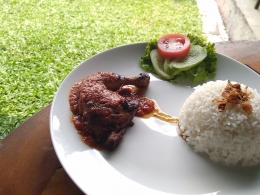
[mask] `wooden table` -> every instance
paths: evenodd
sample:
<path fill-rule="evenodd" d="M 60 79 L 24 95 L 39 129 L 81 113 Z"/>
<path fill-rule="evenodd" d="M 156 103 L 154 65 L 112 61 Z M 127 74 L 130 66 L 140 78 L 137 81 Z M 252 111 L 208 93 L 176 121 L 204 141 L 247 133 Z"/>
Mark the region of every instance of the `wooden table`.
<path fill-rule="evenodd" d="M 62 167 L 54 151 L 50 136 L 49 123 L 49 115 L 51 105 L 49 105 L 30 118 L 16 129 L 0 142 L 0 194 L 10 194 L 14 195 L 18 194 L 35 195 L 41 194 L 46 195 L 60 195 L 58 194 L 66 195 L 70 194 L 77 195 L 83 194 L 80 189 L 76 186 L 68 176 Z M 251 42 L 247 41 L 240 41 L 236 42 L 224 42 L 216 43 L 216 49 L 218 52 L 233 58 L 248 66 L 256 71 L 260 74 L 260 41 Z"/>

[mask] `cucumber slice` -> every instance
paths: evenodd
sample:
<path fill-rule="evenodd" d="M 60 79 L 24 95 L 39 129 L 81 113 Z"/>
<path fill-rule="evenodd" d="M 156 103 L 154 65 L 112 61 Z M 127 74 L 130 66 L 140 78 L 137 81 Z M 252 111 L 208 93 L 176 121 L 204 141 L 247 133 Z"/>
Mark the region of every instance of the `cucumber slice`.
<path fill-rule="evenodd" d="M 169 65 L 164 65 L 164 69 L 166 73 L 171 75 L 174 74 L 187 70 L 195 66 L 199 63 L 204 60 L 207 55 L 207 50 L 204 48 L 198 45 L 191 45 L 190 52 L 186 56 L 181 58 L 171 59 L 171 62 L 167 64 Z"/>
<path fill-rule="evenodd" d="M 164 69 L 166 73 L 172 75 L 176 75 L 180 73 L 182 71 L 175 68 L 171 67 L 173 68 L 170 68 L 170 65 L 172 61 L 172 59 L 166 58 L 163 67 L 164 65 Z"/>
<path fill-rule="evenodd" d="M 150 54 L 151 60 L 156 73 L 162 78 L 167 79 L 171 79 L 175 76 L 173 75 L 167 74 L 164 69 L 164 66 L 165 58 L 161 57 L 158 52 L 157 49 L 155 49 L 150 52 Z"/>

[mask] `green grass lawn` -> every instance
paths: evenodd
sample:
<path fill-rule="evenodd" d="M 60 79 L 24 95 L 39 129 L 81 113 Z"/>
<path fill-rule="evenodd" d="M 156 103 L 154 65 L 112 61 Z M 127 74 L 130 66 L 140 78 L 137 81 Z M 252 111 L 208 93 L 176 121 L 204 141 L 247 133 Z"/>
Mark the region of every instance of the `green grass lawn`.
<path fill-rule="evenodd" d="M 202 35 L 202 23 L 195 0 L 137 0 L 133 1 L 125 0 L 16 0 L 0 0 L 0 97 L 0 139 L 4 138 L 11 131 L 29 117 L 51 102 L 58 87 L 67 74 L 81 62 L 90 57 L 104 50 L 124 44 L 147 41 L 153 38 L 158 38 L 163 34 L 176 32 L 181 33 L 191 33 L 197 35 Z"/>

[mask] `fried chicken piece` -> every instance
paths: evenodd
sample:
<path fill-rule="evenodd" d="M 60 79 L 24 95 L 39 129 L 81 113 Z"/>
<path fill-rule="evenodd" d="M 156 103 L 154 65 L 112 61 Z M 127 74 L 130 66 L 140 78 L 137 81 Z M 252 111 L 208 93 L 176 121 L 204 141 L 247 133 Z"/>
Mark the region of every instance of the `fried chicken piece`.
<path fill-rule="evenodd" d="M 149 84 L 150 78 L 148 74 L 142 73 L 133 77 L 127 77 L 110 72 L 97 72 L 88 76 L 80 82 L 74 85 L 71 90 L 69 99 L 70 104 L 70 108 L 73 114 L 73 121 L 76 128 L 82 136 L 90 136 L 99 144 L 110 150 L 114 149 L 126 132 L 126 128 L 133 125 L 132 120 L 138 108 L 139 103 L 138 99 L 131 99 L 123 97 L 119 93 L 123 85 L 134 85 L 137 87 L 146 88 Z"/>

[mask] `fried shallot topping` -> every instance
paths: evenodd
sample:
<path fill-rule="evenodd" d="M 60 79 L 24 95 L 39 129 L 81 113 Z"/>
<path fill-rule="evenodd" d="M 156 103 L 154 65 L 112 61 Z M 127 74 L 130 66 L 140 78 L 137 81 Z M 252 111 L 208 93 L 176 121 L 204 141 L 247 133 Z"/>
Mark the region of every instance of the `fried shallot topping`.
<path fill-rule="evenodd" d="M 240 104 L 242 109 L 248 114 L 251 114 L 253 109 L 251 105 L 248 103 L 249 97 L 251 93 L 247 93 L 247 90 L 248 86 L 246 86 L 245 92 L 243 92 L 239 83 L 232 84 L 228 79 L 228 81 L 227 85 L 221 95 L 221 100 L 214 99 L 213 102 L 217 102 L 218 104 L 218 110 L 219 112 L 223 112 L 224 111 L 226 106 L 228 103 L 233 104 Z"/>

